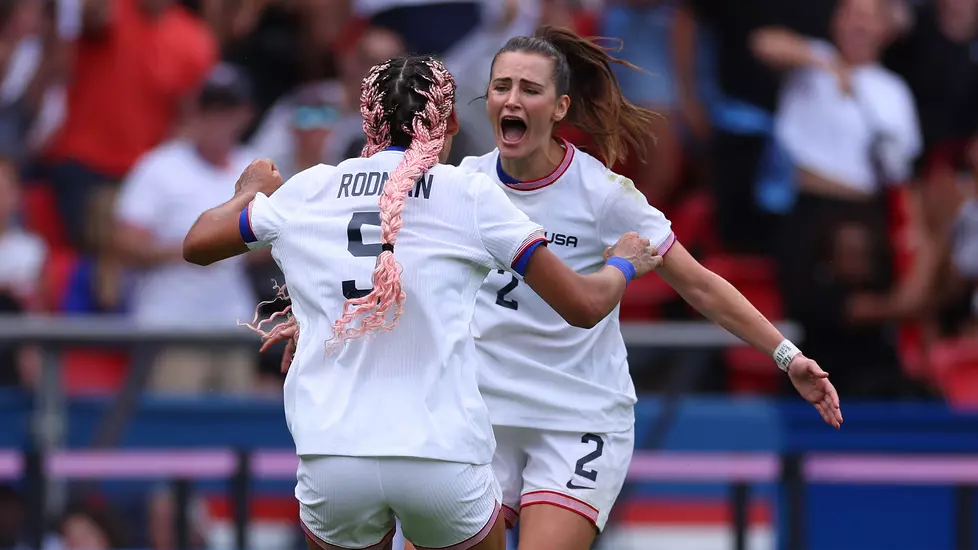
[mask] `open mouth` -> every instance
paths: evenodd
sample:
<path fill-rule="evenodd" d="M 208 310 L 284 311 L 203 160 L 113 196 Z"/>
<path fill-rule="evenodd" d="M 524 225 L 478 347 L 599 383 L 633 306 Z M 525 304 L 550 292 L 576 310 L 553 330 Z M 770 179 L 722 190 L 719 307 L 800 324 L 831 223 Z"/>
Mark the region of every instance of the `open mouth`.
<path fill-rule="evenodd" d="M 503 142 L 510 145 L 519 143 L 527 132 L 527 124 L 521 119 L 517 117 L 511 117 L 507 116 L 502 118 L 500 124 L 501 136 Z"/>

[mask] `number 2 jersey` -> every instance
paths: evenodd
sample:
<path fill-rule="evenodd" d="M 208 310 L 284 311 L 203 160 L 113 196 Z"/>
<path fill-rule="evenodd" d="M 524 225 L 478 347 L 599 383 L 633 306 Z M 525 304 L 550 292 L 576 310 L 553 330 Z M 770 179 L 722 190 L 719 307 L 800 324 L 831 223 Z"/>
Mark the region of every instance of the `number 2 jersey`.
<path fill-rule="evenodd" d="M 478 294 L 472 328 L 481 362 L 480 387 L 494 425 L 568 431 L 605 433 L 628 430 L 634 423 L 635 390 L 628 369 L 626 349 L 620 331 L 618 308 L 591 330 L 572 327 L 526 285 L 503 270 L 491 272 Z M 658 247 L 659 255 L 666 253 L 675 240 L 670 223 L 661 212 L 651 206 L 630 180 L 609 170 L 597 160 L 564 141 L 565 156 L 553 174 L 533 182 L 518 182 L 503 172 L 497 150 L 484 156 L 465 158 L 460 167 L 471 172 L 489 175 L 519 209 L 545 228 L 549 249 L 579 273 L 594 273 L 604 265 L 603 251 L 616 243 L 622 234 L 634 231 Z"/>
<path fill-rule="evenodd" d="M 365 295 L 371 287 L 377 255 L 381 252 L 379 194 L 404 153 L 388 149 L 369 158 L 350 159 L 335 166 L 319 165 L 296 175 L 269 197 L 258 194 L 241 220 L 241 231 L 251 248 L 267 246 L 285 275 L 295 317 L 301 329 L 298 348 L 284 385 L 285 416 L 299 455 L 392 456 L 425 458 L 476 464 L 490 463 L 495 446 L 488 412 L 478 389 L 477 359 L 470 327 L 476 294 L 490 270 L 503 269 L 519 277 L 528 259 L 527 249 L 543 241 L 542 228 L 517 209 L 489 178 L 467 174 L 453 166 L 437 165 L 417 181 L 404 203 L 403 225 L 397 236 L 394 253 L 406 298 L 402 315 L 393 330 L 374 332 L 336 347 L 327 356 L 325 348 L 348 297 Z"/>

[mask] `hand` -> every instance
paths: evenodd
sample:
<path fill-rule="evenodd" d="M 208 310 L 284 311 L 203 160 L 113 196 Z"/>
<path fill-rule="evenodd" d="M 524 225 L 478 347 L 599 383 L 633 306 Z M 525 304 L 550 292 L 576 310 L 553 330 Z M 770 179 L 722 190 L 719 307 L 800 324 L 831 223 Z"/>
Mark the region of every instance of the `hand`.
<path fill-rule="evenodd" d="M 651 245 L 649 240 L 639 237 L 637 233 L 632 232 L 624 234 L 615 245 L 605 251 L 605 260 L 615 255 L 632 263 L 636 271 L 636 278 L 641 277 L 662 265 L 664 259 L 657 254 L 657 249 Z"/>
<path fill-rule="evenodd" d="M 272 161 L 267 159 L 259 159 L 252 162 L 243 172 L 236 182 L 235 191 L 236 194 L 252 193 L 262 193 L 268 196 L 278 189 L 283 183 L 282 177 Z"/>
<path fill-rule="evenodd" d="M 286 373 L 289 369 L 296 350 L 299 333 L 299 327 L 294 317 L 290 317 L 287 321 L 278 325 L 263 339 L 263 343 L 260 349 L 260 353 L 264 353 L 278 342 L 287 341 L 284 355 L 282 360 L 281 369 L 281 373 Z"/>
<path fill-rule="evenodd" d="M 843 421 L 838 394 L 834 387 L 828 379 L 829 374 L 821 369 L 816 362 L 798 353 L 792 360 L 788 368 L 788 375 L 795 388 L 802 397 L 816 408 L 825 422 L 839 429 Z"/>

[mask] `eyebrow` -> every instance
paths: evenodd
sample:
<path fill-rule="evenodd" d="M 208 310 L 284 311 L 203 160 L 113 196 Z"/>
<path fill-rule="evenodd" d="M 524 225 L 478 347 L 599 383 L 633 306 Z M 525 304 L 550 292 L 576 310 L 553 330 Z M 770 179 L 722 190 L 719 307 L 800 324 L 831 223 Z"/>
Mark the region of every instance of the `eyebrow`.
<path fill-rule="evenodd" d="M 540 87 L 545 87 L 544 84 L 540 83 L 527 79 L 521 79 L 522 82 L 535 86 Z M 510 77 L 500 77 L 492 80 L 493 83 L 504 82 L 511 82 L 513 79 Z"/>

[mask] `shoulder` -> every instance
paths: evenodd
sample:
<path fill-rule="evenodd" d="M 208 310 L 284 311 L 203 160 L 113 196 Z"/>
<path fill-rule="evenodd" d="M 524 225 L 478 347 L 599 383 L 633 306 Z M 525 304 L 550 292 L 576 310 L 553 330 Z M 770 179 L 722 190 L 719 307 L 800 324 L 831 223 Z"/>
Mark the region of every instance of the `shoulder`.
<path fill-rule="evenodd" d="M 498 151 L 494 150 L 482 156 L 469 156 L 462 159 L 458 166 L 458 168 L 466 172 L 486 172 L 489 170 L 494 168 Z"/>
<path fill-rule="evenodd" d="M 435 180 L 444 180 L 449 182 L 452 187 L 464 193 L 471 194 L 474 196 L 479 194 L 483 188 L 490 187 L 495 187 L 495 183 L 481 170 L 463 167 L 462 165 L 456 166 L 444 164 L 437 164 L 429 170 L 429 174 L 435 177 Z"/>
<path fill-rule="evenodd" d="M 134 167 L 139 168 L 153 167 L 173 162 L 184 158 L 190 154 L 189 146 L 183 140 L 173 140 L 164 143 L 145 153 L 135 162 Z"/>
<path fill-rule="evenodd" d="M 311 180 L 321 181 L 333 176 L 337 171 L 339 167 L 327 164 L 318 164 L 297 173 L 290 179 Z"/>
<path fill-rule="evenodd" d="M 630 179 L 613 171 L 596 158 L 585 152 L 575 148 L 573 160 L 570 167 L 573 177 L 593 196 L 605 197 L 621 187 L 630 187 L 634 189 L 634 185 Z"/>
<path fill-rule="evenodd" d="M 612 174 L 614 173 L 597 158 L 569 143 L 566 145 L 571 148 L 573 157 L 571 161 L 570 167 L 578 171 L 581 175 L 588 176 Z"/>
<path fill-rule="evenodd" d="M 134 163 L 124 179 L 123 186 L 128 187 L 135 185 L 143 187 L 150 181 L 154 179 L 160 174 L 171 174 L 182 166 L 187 166 L 191 161 L 191 153 L 189 147 L 180 140 L 174 140 L 163 144 L 141 155 Z"/>
<path fill-rule="evenodd" d="M 902 100 L 912 101 L 912 91 L 904 78 L 897 73 L 882 65 L 874 65 L 871 69 L 870 73 L 873 77 L 876 87 L 895 98 Z"/>
<path fill-rule="evenodd" d="M 809 46 L 814 54 L 820 59 L 825 60 L 831 60 L 838 57 L 838 53 L 835 47 L 832 43 L 825 40 L 817 39 L 809 39 L 808 42 Z"/>

